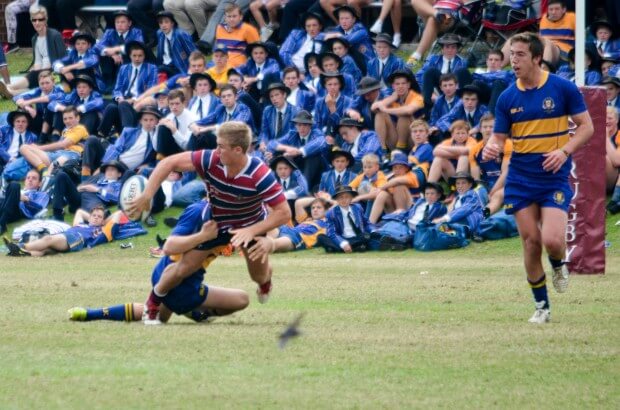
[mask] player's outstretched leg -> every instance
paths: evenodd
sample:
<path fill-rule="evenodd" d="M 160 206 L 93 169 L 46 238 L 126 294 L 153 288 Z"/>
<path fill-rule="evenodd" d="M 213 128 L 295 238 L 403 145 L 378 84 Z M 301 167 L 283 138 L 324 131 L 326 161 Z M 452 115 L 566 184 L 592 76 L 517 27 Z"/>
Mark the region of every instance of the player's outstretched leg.
<path fill-rule="evenodd" d="M 143 309 L 143 305 L 139 303 L 128 303 L 100 308 L 91 308 L 75 307 L 68 310 L 69 319 L 73 321 L 86 321 L 101 320 L 124 321 L 128 322 L 141 320 Z"/>

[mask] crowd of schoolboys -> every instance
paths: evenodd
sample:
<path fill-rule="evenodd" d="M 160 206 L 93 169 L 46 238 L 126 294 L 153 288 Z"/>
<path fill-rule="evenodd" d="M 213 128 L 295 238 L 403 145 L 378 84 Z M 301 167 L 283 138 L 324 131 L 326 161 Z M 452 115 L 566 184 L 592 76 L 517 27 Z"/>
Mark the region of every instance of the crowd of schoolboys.
<path fill-rule="evenodd" d="M 390 34 L 372 35 L 360 20 L 359 9 L 343 4 L 328 15 L 308 11 L 281 44 L 259 41 L 278 27 L 263 21 L 261 33 L 244 20 L 241 8 L 233 3 L 225 5 L 223 22 L 217 27 L 209 63 L 169 10 L 156 14 L 159 30 L 152 48 L 145 45 L 143 36 L 127 12 L 118 11 L 100 40 L 76 31 L 66 49 L 57 31 L 47 25 L 47 11 L 35 5 L 29 11 L 35 30 L 32 65 L 25 77 L 0 85 L 0 94 L 13 100 L 18 108 L 5 117 L 6 124 L 0 130 L 0 233 L 5 233 L 9 222 L 43 216 L 50 204 L 53 219 L 64 220 L 66 207 L 72 213 L 116 206 L 123 181 L 134 173 L 148 176 L 158 160 L 181 151 L 214 148 L 218 125 L 231 120 L 246 122 L 255 136 L 250 155 L 261 157 L 274 170 L 295 215 L 289 226 L 283 226 L 273 237 L 287 238 L 281 251 L 322 246 L 329 252 L 366 251 L 371 233 L 396 214 L 413 234 L 419 224 L 464 225 L 468 236 L 477 240 L 480 223 L 502 209 L 503 183 L 512 150 L 509 140 L 499 161 L 482 161 L 482 150 L 493 130 L 493 110 L 498 97 L 516 78 L 505 66 L 508 56 L 498 49 L 488 52 L 485 69 L 472 70 L 462 51 L 463 39 L 449 32 L 437 39 L 438 48 L 419 69 L 413 70 L 399 57 Z M 618 111 L 620 107 L 620 40 L 614 40 L 614 26 L 603 20 L 592 23 L 587 56 L 586 83 L 606 85 L 608 96 L 608 182 L 614 190 L 609 212 L 620 212 Z M 556 58 L 545 66 L 568 79 L 574 78 L 574 16 L 561 0 L 549 0 L 549 13 L 543 13 L 540 33 Z M 152 211 L 153 215 L 171 205 L 187 206 L 208 194 L 194 174 L 172 173 L 157 194 Z M 151 214 L 146 224 L 153 227 L 157 222 Z"/>

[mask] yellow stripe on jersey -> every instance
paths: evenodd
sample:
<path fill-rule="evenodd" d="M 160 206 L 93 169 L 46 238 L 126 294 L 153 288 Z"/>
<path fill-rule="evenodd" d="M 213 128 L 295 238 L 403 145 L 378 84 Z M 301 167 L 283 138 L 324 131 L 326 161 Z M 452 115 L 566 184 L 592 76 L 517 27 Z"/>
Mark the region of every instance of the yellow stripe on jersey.
<path fill-rule="evenodd" d="M 511 127 L 511 135 L 513 139 L 517 139 L 525 137 L 529 137 L 549 135 L 553 135 L 554 139 L 556 134 L 563 132 L 568 133 L 568 116 L 563 116 L 552 118 L 531 120 L 513 123 Z"/>
<path fill-rule="evenodd" d="M 563 147 L 569 140 L 569 133 L 555 137 L 530 138 L 519 140 L 513 140 L 513 152 L 518 154 L 541 153 L 547 153 Z"/>

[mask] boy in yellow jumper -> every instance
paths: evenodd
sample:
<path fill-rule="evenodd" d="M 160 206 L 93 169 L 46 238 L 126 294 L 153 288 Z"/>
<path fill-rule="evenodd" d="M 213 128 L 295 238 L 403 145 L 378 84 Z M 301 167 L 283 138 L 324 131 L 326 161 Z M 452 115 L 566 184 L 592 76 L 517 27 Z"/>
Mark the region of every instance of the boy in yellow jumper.
<path fill-rule="evenodd" d="M 380 164 L 379 157 L 375 154 L 370 153 L 363 156 L 362 159 L 362 172 L 355 177 L 349 184 L 349 185 L 358 192 L 358 196 L 354 197 L 352 201 L 354 203 L 359 203 L 366 209 L 366 215 L 369 215 L 374 200 L 380 192 L 380 188 L 387 183 L 387 179 L 384 173 L 380 169 Z"/>

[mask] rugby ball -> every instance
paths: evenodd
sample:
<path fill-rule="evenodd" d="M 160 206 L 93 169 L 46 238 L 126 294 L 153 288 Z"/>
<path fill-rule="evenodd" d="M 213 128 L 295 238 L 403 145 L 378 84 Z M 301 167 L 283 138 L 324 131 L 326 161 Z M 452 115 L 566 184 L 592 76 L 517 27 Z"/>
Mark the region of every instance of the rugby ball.
<path fill-rule="evenodd" d="M 143 193 L 146 187 L 147 179 L 141 175 L 134 175 L 127 179 L 122 186 L 119 197 L 119 206 L 121 210 L 125 211 L 129 203 Z M 141 214 L 125 214 L 132 221 L 142 220 L 143 222 L 149 215 L 152 202 L 148 210 L 143 211 Z"/>

